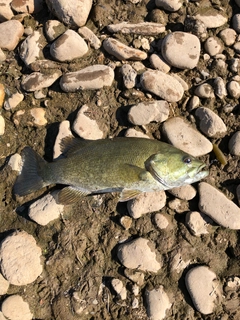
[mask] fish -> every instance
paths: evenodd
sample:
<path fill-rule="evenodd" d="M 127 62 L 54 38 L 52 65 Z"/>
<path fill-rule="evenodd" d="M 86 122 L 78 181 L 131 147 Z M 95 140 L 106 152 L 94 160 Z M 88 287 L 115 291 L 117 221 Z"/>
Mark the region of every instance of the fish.
<path fill-rule="evenodd" d="M 62 204 L 71 204 L 89 195 L 113 192 L 120 192 L 119 202 L 127 201 L 134 198 L 141 193 L 172 189 L 173 188 L 194 183 L 206 177 L 209 173 L 204 162 L 181 150 L 167 143 L 156 140 L 148 139 L 144 138 L 118 137 L 110 139 L 88 140 L 84 140 L 79 138 L 73 138 L 69 136 L 63 139 L 61 145 L 62 157 L 52 162 L 47 162 L 30 147 L 25 147 L 22 151 L 21 155 L 22 159 L 22 166 L 13 188 L 14 193 L 19 196 L 24 196 L 50 185 L 55 184 L 65 185 L 58 193 L 58 202 Z"/>

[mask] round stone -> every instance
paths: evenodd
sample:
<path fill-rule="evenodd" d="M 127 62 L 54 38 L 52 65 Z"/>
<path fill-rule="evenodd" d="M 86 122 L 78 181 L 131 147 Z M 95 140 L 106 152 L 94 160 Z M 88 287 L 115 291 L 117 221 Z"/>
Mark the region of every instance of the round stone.
<path fill-rule="evenodd" d="M 215 56 L 223 51 L 223 45 L 220 39 L 216 37 L 209 37 L 206 41 L 204 45 L 204 48 L 209 55 L 211 56 Z"/>
<path fill-rule="evenodd" d="M 182 5 L 182 0 L 155 0 L 155 3 L 157 7 L 162 8 L 167 11 L 174 12 L 180 9 Z"/>
<path fill-rule="evenodd" d="M 237 35 L 234 29 L 230 28 L 225 28 L 227 29 L 223 29 L 219 34 L 220 37 L 226 46 L 230 46 L 234 44 L 236 39 Z"/>
<path fill-rule="evenodd" d="M 227 90 L 230 96 L 234 98 L 239 98 L 240 96 L 240 86 L 239 82 L 233 80 L 231 81 L 227 84 Z"/>
<path fill-rule="evenodd" d="M 19 295 L 12 295 L 5 299 L 2 304 L 2 311 L 5 317 L 10 320 L 30 320 L 33 318 L 33 314 L 30 311 L 28 303 L 24 301 L 22 297 Z"/>
<path fill-rule="evenodd" d="M 160 285 L 158 289 L 146 290 L 145 294 L 146 296 L 147 312 L 149 319 L 156 320 L 161 320 L 165 319 L 166 313 L 167 310 L 171 308 L 172 304 L 171 305 L 170 300 L 162 285 Z"/>
<path fill-rule="evenodd" d="M 235 132 L 229 141 L 228 148 L 229 148 L 229 152 L 233 155 L 238 156 L 240 156 L 240 131 L 236 131 L 238 132 Z"/>

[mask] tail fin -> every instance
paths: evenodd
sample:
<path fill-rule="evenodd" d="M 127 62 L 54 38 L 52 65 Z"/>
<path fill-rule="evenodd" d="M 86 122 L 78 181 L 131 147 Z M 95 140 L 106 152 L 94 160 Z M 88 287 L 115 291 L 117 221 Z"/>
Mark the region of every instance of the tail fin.
<path fill-rule="evenodd" d="M 21 154 L 23 163 L 21 172 L 16 181 L 13 189 L 14 193 L 20 196 L 23 196 L 36 191 L 40 189 L 49 184 L 43 181 L 42 175 L 43 169 L 47 162 L 38 155 L 34 150 L 29 147 L 25 147 Z"/>

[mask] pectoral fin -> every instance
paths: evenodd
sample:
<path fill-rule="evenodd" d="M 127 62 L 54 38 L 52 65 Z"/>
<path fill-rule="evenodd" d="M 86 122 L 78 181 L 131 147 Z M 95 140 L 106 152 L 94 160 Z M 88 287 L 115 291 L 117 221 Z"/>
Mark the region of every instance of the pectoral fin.
<path fill-rule="evenodd" d="M 70 186 L 62 189 L 58 194 L 58 202 L 61 204 L 66 205 L 74 203 L 80 201 L 81 199 L 89 194 L 89 192 L 84 192 L 76 188 Z"/>
<path fill-rule="evenodd" d="M 134 198 L 140 194 L 142 193 L 142 191 L 136 190 L 127 189 L 123 189 L 120 195 L 120 197 L 119 202 L 123 202 L 128 201 Z"/>

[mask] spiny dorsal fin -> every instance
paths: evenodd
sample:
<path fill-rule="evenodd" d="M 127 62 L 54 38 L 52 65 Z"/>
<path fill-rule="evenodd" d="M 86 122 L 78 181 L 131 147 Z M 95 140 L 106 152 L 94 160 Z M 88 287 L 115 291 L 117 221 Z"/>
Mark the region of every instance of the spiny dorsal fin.
<path fill-rule="evenodd" d="M 120 195 L 120 197 L 119 202 L 123 202 L 128 201 L 136 197 L 140 194 L 142 193 L 142 191 L 136 190 L 127 189 L 123 189 Z"/>
<path fill-rule="evenodd" d="M 78 138 L 76 138 L 71 135 L 69 135 L 61 140 L 60 145 L 61 151 L 63 155 L 67 157 L 68 155 L 73 154 L 78 151 L 82 148 L 88 145 L 93 141 L 91 140 L 85 140 Z"/>
<path fill-rule="evenodd" d="M 62 189 L 58 194 L 58 203 L 65 205 L 71 204 L 79 201 L 84 197 L 88 195 L 89 193 L 90 192 L 85 192 L 73 187 L 69 186 Z"/>

